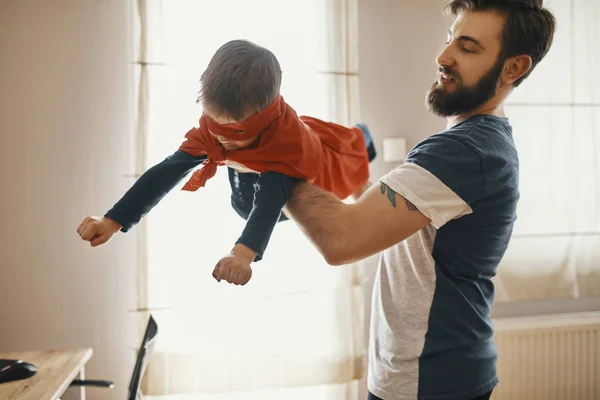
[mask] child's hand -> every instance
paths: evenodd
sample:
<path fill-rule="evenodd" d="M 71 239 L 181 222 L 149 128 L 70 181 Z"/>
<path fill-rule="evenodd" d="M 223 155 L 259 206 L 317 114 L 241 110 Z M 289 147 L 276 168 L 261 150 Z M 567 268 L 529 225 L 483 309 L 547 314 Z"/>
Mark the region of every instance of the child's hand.
<path fill-rule="evenodd" d="M 110 240 L 113 235 L 121 229 L 121 225 L 109 218 L 105 217 L 86 217 L 81 223 L 77 229 L 77 232 L 82 239 L 90 242 L 91 246 L 95 247 L 103 244 Z"/>
<path fill-rule="evenodd" d="M 213 273 L 213 277 L 218 281 L 224 280 L 235 285 L 244 285 L 251 279 L 252 271 L 250 264 L 255 258 L 255 254 L 251 249 L 244 245 L 240 244 L 236 244 L 236 245 L 230 254 L 222 258 L 215 267 Z"/>

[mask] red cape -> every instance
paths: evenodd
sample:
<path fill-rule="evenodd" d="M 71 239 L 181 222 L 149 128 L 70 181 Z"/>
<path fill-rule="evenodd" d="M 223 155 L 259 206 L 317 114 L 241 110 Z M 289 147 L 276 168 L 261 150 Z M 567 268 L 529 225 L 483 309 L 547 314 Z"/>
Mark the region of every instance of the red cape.
<path fill-rule="evenodd" d="M 223 125 L 217 123 L 204 114 L 201 118 L 199 128 L 193 128 L 185 134 L 186 139 L 179 149 L 194 156 L 208 155 L 208 159 L 204 162 L 201 169 L 196 171 L 182 189 L 194 191 L 205 185 L 206 181 L 215 175 L 217 167 L 224 164 L 224 160 L 231 160 L 259 173 L 271 171 L 306 180 L 343 199 L 359 190 L 369 178 L 369 164 L 367 151 L 362 131 L 358 128 L 348 128 L 307 116 L 299 116 L 280 96 L 264 110 L 240 123 Z M 255 146 L 227 152 L 214 137 L 209 133 L 209 129 L 215 134 L 238 140 L 244 140 L 260 135 Z"/>

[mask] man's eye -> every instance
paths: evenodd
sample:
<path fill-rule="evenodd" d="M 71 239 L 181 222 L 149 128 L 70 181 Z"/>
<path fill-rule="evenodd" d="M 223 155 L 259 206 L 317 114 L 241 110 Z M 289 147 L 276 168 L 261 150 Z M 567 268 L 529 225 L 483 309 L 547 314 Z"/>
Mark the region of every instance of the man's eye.
<path fill-rule="evenodd" d="M 475 53 L 475 51 L 473 50 L 471 50 L 465 47 L 461 47 L 462 51 L 463 51 L 467 53 Z"/>

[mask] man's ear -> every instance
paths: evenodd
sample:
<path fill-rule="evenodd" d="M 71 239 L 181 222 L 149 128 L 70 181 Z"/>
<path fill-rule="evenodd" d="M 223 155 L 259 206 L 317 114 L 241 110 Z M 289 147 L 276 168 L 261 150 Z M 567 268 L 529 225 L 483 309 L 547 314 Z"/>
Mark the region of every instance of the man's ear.
<path fill-rule="evenodd" d="M 530 56 L 526 55 L 518 55 L 510 58 L 505 61 L 502 77 L 503 83 L 508 84 L 512 84 L 519 79 L 528 72 L 531 68 L 532 64 L 532 60 Z"/>

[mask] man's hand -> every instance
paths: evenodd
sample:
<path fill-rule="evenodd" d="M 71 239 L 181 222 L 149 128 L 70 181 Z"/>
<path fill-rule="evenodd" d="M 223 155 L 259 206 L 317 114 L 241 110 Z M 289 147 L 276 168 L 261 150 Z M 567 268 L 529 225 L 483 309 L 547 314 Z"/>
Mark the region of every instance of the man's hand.
<path fill-rule="evenodd" d="M 235 246 L 231 253 L 220 260 L 215 267 L 213 273 L 213 277 L 218 281 L 224 280 L 235 285 L 245 285 L 250 280 L 252 273 L 250 263 L 254 260 L 256 253 L 246 246 L 238 243 Z"/>
<path fill-rule="evenodd" d="M 116 233 L 123 227 L 115 221 L 107 217 L 98 217 L 90 216 L 83 220 L 77 229 L 77 232 L 82 239 L 90 242 L 91 246 L 94 247 L 101 245 L 109 241 L 115 233 Z"/>

